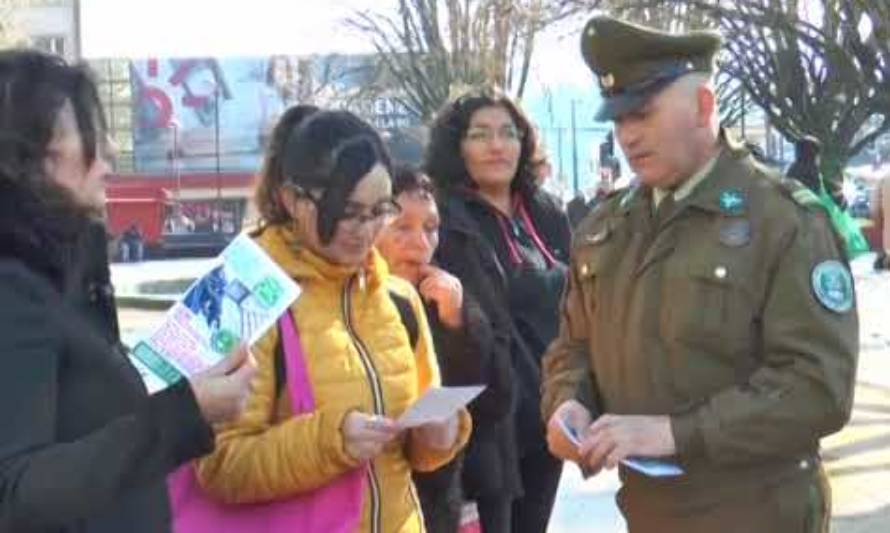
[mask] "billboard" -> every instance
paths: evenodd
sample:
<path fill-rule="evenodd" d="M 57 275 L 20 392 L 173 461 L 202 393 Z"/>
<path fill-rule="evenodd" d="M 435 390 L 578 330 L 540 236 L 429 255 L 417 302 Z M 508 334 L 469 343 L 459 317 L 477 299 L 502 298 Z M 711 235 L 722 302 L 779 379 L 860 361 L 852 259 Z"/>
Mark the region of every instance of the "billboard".
<path fill-rule="evenodd" d="M 142 172 L 177 172 L 212 171 L 217 169 L 253 171 L 259 167 L 263 147 L 272 128 L 283 111 L 300 100 L 311 80 L 309 60 L 291 56 L 277 55 L 257 58 L 152 58 L 130 62 L 134 113 L 134 153 L 136 170 Z"/>

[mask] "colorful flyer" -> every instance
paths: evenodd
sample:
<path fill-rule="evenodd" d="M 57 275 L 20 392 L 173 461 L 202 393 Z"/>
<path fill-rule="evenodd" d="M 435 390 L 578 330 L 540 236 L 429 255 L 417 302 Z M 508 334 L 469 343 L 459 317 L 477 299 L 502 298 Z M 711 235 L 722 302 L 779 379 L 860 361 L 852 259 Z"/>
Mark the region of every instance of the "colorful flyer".
<path fill-rule="evenodd" d="M 130 353 L 150 392 L 165 388 L 182 378 L 196 374 L 212 366 L 234 350 L 240 343 L 253 344 L 271 327 L 300 294 L 300 287 L 276 265 L 257 244 L 246 235 L 240 235 L 225 249 L 209 271 L 196 281 L 179 301 L 168 312 L 162 324 L 146 338 L 137 342 Z"/>

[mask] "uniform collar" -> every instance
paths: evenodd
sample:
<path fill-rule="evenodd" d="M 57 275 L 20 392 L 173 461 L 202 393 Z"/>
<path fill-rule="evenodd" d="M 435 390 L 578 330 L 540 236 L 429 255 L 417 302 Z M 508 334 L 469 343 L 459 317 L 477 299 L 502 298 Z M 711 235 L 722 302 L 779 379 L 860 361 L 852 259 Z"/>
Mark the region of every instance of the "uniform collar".
<path fill-rule="evenodd" d="M 728 191 L 740 191 L 747 198 L 750 187 L 749 165 L 743 164 L 751 155 L 744 146 L 734 140 L 728 132 L 720 131 L 720 149 L 717 155 L 684 185 L 689 185 L 689 190 L 680 198 L 675 197 L 679 204 L 683 199 L 682 205 L 690 205 L 707 211 L 721 213 L 725 212 L 720 203 L 721 195 Z M 654 196 L 658 190 L 640 184 L 633 186 L 624 193 L 619 201 L 618 214 L 627 214 L 639 207 L 650 212 L 655 202 Z"/>

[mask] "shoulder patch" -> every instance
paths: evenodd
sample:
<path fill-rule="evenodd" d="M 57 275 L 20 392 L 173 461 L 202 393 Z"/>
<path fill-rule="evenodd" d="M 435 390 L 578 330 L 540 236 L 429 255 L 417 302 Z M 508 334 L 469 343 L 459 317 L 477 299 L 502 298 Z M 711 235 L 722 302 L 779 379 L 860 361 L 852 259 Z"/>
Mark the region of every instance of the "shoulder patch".
<path fill-rule="evenodd" d="M 853 308 L 854 296 L 853 278 L 848 268 L 838 260 L 827 260 L 820 263 L 813 268 L 811 276 L 812 289 L 816 298 L 822 306 L 831 311 L 840 314 L 845 314 Z"/>

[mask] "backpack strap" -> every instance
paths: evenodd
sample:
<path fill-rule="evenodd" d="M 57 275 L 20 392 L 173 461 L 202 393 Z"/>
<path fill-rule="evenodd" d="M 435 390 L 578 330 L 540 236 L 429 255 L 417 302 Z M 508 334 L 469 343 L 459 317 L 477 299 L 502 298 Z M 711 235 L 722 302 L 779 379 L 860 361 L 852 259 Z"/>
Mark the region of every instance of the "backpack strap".
<path fill-rule="evenodd" d="M 392 290 L 387 291 L 391 299 L 395 305 L 400 317 L 402 323 L 406 330 L 412 348 L 416 350 L 417 345 L 419 338 L 419 325 L 413 308 L 409 299 L 398 294 Z M 281 394 L 287 379 L 284 353 L 282 324 L 280 319 L 276 324 L 278 335 L 278 340 L 275 347 L 274 360 L 275 392 L 276 399 Z M 285 312 L 292 317 L 289 310 Z"/>
<path fill-rule="evenodd" d="M 416 315 L 409 299 L 390 289 L 389 294 L 399 313 L 401 321 L 408 334 L 411 346 L 416 350 L 417 345 L 419 338 L 419 327 Z"/>

